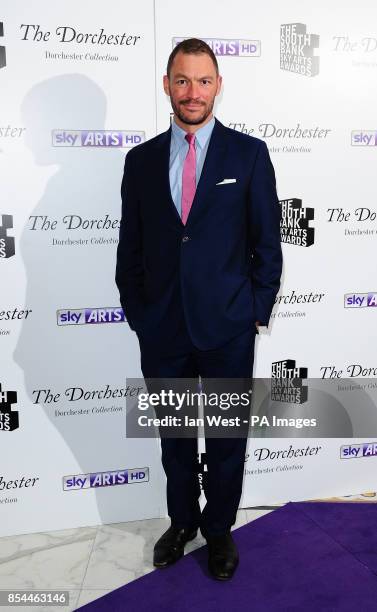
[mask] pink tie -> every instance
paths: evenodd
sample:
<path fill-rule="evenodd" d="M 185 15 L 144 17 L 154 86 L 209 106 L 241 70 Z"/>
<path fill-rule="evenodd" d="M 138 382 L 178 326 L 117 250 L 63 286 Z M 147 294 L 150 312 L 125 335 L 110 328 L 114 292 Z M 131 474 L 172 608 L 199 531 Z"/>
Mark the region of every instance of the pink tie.
<path fill-rule="evenodd" d="M 182 191 L 181 214 L 183 224 L 185 225 L 192 205 L 196 189 L 196 162 L 195 139 L 195 134 L 187 133 L 185 138 L 189 144 L 189 149 L 184 162 L 182 178 Z"/>

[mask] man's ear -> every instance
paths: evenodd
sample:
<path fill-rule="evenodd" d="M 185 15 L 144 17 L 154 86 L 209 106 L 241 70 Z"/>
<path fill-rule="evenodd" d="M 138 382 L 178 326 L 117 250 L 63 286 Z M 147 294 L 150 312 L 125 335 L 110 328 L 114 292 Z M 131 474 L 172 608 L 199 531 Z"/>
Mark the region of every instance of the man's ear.
<path fill-rule="evenodd" d="M 166 94 L 166 95 L 170 96 L 170 94 L 169 79 L 167 75 L 164 75 L 163 78 L 163 87 Z"/>
<path fill-rule="evenodd" d="M 216 95 L 220 95 L 219 94 L 221 90 L 222 84 L 222 76 L 219 75 L 218 78 L 217 90 Z"/>

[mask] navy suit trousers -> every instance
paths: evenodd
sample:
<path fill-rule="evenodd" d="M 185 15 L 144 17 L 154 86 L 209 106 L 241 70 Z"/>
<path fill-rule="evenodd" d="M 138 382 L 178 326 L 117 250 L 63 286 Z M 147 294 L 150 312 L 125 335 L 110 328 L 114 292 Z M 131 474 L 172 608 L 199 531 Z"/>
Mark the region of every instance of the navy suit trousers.
<path fill-rule="evenodd" d="M 220 535 L 228 532 L 235 521 L 241 495 L 247 439 L 246 435 L 242 437 L 220 438 L 206 436 L 206 452 L 207 468 L 205 494 L 207 503 L 201 513 L 199 504 L 200 488 L 198 476 L 198 447 L 196 438 L 161 438 L 162 463 L 167 479 L 167 499 L 168 513 L 174 526 L 181 527 L 200 527 L 203 535 Z M 193 345 L 183 319 L 180 334 L 170 354 L 168 349 L 149 342 L 145 338 L 139 337 L 141 354 L 141 367 L 145 379 L 155 379 L 184 378 L 197 379 L 201 377 L 202 389 L 206 392 L 206 379 L 223 379 L 239 379 L 240 389 L 250 389 L 254 356 L 255 329 L 249 328 L 223 346 L 210 350 L 200 350 Z"/>

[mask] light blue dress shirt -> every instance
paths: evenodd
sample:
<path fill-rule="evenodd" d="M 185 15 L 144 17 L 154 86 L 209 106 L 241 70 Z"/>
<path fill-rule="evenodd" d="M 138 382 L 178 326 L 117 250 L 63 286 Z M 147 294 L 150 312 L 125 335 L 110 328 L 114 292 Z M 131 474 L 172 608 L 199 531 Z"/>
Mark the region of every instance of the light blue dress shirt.
<path fill-rule="evenodd" d="M 180 217 L 181 217 L 182 179 L 184 161 L 188 152 L 189 145 L 185 138 L 186 132 L 173 121 L 171 127 L 172 128 L 170 152 L 169 175 L 171 194 Z M 215 123 L 215 118 L 213 117 L 209 122 L 195 132 L 196 168 L 196 185 L 198 184 L 204 163 L 210 139 Z"/>

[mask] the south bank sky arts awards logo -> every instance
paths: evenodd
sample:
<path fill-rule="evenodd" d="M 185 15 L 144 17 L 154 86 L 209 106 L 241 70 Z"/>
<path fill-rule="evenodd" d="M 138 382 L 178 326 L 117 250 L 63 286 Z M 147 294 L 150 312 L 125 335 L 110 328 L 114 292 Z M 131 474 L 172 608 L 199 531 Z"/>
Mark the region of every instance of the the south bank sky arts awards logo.
<path fill-rule="evenodd" d="M 0 216 L 0 259 L 6 259 L 11 257 L 15 255 L 15 238 L 8 235 L 8 230 L 13 228 L 13 216 L 11 215 L 4 214 Z"/>
<path fill-rule="evenodd" d="M 271 400 L 274 401 L 298 404 L 304 404 L 308 399 L 308 387 L 303 384 L 303 380 L 308 378 L 308 371 L 307 367 L 300 367 L 296 365 L 296 361 L 292 359 L 288 359 L 280 361 L 273 362 L 271 372 Z"/>
<path fill-rule="evenodd" d="M 216 56 L 249 57 L 259 57 L 261 54 L 261 40 L 239 39 L 207 38 L 199 37 L 202 40 L 208 44 Z M 191 37 L 173 37 L 172 42 L 173 48 L 183 41 Z"/>
<path fill-rule="evenodd" d="M 313 227 L 309 227 L 309 223 L 314 219 L 314 208 L 308 207 L 303 207 L 301 199 L 296 198 L 292 198 L 279 201 L 281 208 L 281 219 L 280 224 L 281 242 L 298 246 L 307 247 L 314 245 L 314 237 L 315 231 Z"/>
<path fill-rule="evenodd" d="M 14 411 L 13 405 L 17 403 L 17 391 L 6 391 L 0 382 L 0 431 L 13 431 L 19 427 L 19 414 L 15 409 Z"/>
<path fill-rule="evenodd" d="M 0 44 L 0 69 L 4 68 L 6 65 L 6 50 L 4 45 Z M 3 22 L 0 21 L 0 41 L 1 43 L 4 36 L 4 26 Z"/>
<path fill-rule="evenodd" d="M 319 46 L 319 35 L 307 33 L 307 25 L 300 23 L 291 23 L 280 25 L 280 69 L 309 77 L 317 76 L 319 72 L 319 57 L 314 55 Z"/>

